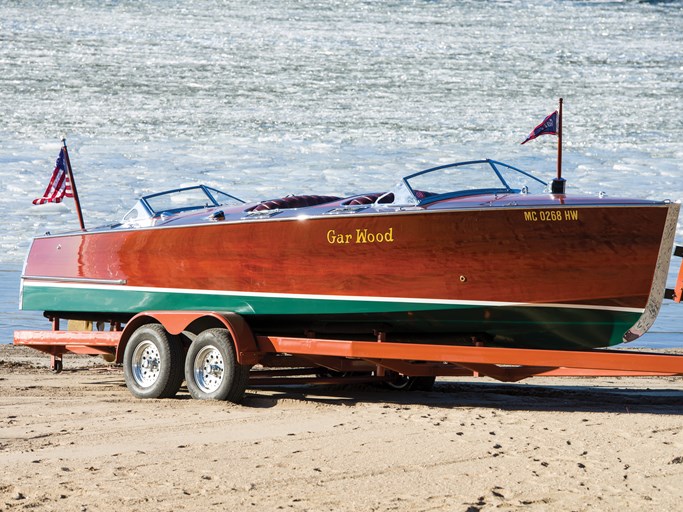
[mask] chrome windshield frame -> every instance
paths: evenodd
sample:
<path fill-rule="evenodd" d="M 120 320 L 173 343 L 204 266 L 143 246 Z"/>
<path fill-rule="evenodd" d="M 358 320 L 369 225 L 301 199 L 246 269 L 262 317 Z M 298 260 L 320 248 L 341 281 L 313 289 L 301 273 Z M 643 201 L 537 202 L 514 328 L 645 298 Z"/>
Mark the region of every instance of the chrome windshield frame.
<path fill-rule="evenodd" d="M 140 202 L 152 217 L 156 217 L 161 215 L 179 213 L 185 211 L 196 210 L 206 208 L 217 207 L 223 204 L 217 200 L 214 194 L 220 194 L 228 197 L 242 204 L 246 203 L 237 197 L 214 188 L 203 185 L 197 185 L 195 186 L 171 189 L 157 193 L 147 195 L 140 198 Z M 181 206 L 176 208 L 157 210 L 150 204 L 150 200 L 163 196 L 185 192 L 192 190 L 201 190 L 209 202 L 199 205 Z"/>
<path fill-rule="evenodd" d="M 503 194 L 518 193 L 522 191 L 512 187 L 505 178 L 499 167 L 503 167 L 527 177 L 546 188 L 547 183 L 528 172 L 508 164 L 490 159 L 483 159 L 452 163 L 436 166 L 406 176 L 395 186 L 393 190 L 384 195 L 394 194 L 394 200 L 391 205 L 422 205 L 450 198 L 483 194 Z M 500 182 L 501 187 L 490 187 L 475 189 L 467 189 L 457 190 L 420 197 L 410 181 L 416 177 L 450 168 L 472 165 L 487 164 Z"/>

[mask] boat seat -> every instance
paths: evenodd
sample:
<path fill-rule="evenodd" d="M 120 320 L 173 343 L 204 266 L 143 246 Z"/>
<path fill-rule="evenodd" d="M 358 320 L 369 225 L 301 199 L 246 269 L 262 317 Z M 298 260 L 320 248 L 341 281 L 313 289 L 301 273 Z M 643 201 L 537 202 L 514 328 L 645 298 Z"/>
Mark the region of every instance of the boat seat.
<path fill-rule="evenodd" d="M 299 208 L 304 207 L 313 206 L 338 200 L 341 198 L 334 196 L 306 195 L 291 195 L 281 198 L 263 201 L 255 206 L 245 211 L 261 211 L 279 209 Z"/>
<path fill-rule="evenodd" d="M 372 204 L 376 202 L 378 198 L 387 193 L 372 193 L 370 194 L 356 196 L 342 203 L 345 206 L 357 205 Z M 436 193 L 425 191 L 417 190 L 414 191 L 415 197 L 419 200 L 432 196 L 437 195 Z M 392 203 L 394 200 L 394 194 L 392 193 L 382 197 L 380 204 Z"/>
<path fill-rule="evenodd" d="M 387 193 L 373 193 L 362 195 L 356 196 L 342 203 L 343 206 L 359 205 L 372 204 L 376 202 L 378 198 Z M 393 202 L 394 198 L 394 194 L 389 194 L 382 199 L 381 203 L 389 203 Z"/>
<path fill-rule="evenodd" d="M 428 197 L 437 195 L 437 193 L 425 191 L 417 190 L 415 190 L 414 193 L 415 197 L 420 200 Z"/>

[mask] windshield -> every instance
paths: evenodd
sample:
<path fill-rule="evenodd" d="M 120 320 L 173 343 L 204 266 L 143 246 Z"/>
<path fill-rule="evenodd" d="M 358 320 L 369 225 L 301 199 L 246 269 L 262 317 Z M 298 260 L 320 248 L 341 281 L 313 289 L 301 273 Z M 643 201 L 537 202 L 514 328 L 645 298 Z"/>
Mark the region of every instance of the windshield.
<path fill-rule="evenodd" d="M 429 169 L 407 176 L 398 184 L 393 192 L 395 197 L 394 204 L 423 204 L 446 198 L 480 194 L 513 193 L 542 193 L 546 187 L 546 183 L 526 172 L 506 164 L 490 160 L 473 161 L 449 164 Z"/>
<path fill-rule="evenodd" d="M 171 190 L 142 197 L 124 217 L 121 223 L 127 226 L 144 226 L 153 225 L 158 216 L 172 214 L 190 210 L 202 209 L 207 207 L 228 206 L 233 206 L 245 203 L 241 199 L 221 191 L 202 185 L 197 186 Z"/>
<path fill-rule="evenodd" d="M 200 185 L 201 186 L 191 187 L 163 192 L 146 196 L 142 198 L 152 215 L 157 215 L 161 213 L 169 213 L 216 206 L 223 205 L 234 205 L 243 203 L 243 201 L 231 195 L 206 186 Z"/>
<path fill-rule="evenodd" d="M 215 206 L 215 203 L 211 197 L 205 193 L 203 189 L 198 188 L 187 189 L 168 192 L 162 194 L 144 197 L 153 214 L 170 211 Z"/>

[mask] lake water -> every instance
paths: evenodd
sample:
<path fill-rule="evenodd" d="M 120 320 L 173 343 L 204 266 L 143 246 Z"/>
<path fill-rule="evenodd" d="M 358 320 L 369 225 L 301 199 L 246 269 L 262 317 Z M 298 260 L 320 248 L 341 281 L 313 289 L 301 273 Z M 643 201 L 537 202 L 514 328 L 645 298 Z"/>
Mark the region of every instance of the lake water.
<path fill-rule="evenodd" d="M 140 194 L 202 181 L 248 200 L 294 193 L 346 194 L 389 187 L 404 173 L 455 160 L 489 157 L 527 168 L 550 180 L 555 172 L 556 137 L 543 137 L 521 146 L 526 135 L 564 98 L 564 170 L 569 192 L 683 200 L 683 2 L 531 0 L 488 1 L 262 1 L 220 2 L 205 0 L 161 1 L 7 0 L 0 7 L 0 96 L 3 100 L 0 128 L 0 343 L 10 342 L 13 329 L 49 327 L 39 313 L 17 311 L 19 273 L 32 234 L 77 228 L 73 206 L 31 207 L 31 200 L 43 193 L 58 154 L 61 134 L 66 134 L 87 227 L 118 220 Z M 646 343 L 683 344 L 683 306 L 666 304 Z M 676 242 L 683 245 L 683 229 L 679 223 Z"/>

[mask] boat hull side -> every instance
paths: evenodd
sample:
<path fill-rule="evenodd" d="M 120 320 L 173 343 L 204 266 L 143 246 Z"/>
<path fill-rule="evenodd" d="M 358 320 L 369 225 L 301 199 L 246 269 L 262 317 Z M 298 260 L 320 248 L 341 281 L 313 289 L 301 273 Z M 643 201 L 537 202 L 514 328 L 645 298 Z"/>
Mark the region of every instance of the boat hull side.
<path fill-rule="evenodd" d="M 31 247 L 23 275 L 22 308 L 47 311 L 131 314 L 153 309 L 235 311 L 258 323 L 261 316 L 273 316 L 277 322 L 286 317 L 303 325 L 320 320 L 387 322 L 396 330 L 451 333 L 482 332 L 524 347 L 547 342 L 546 348 L 584 348 L 618 344 L 646 309 L 655 315 L 662 298 L 651 291 L 661 284 L 662 273 L 657 271 L 672 242 L 663 235 L 677 217 L 678 205 L 661 203 L 652 205 L 508 208 L 338 216 L 218 223 L 178 227 L 103 231 L 36 238 Z"/>

